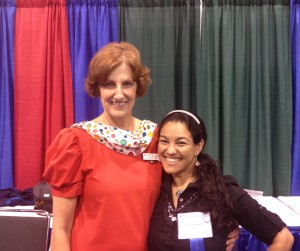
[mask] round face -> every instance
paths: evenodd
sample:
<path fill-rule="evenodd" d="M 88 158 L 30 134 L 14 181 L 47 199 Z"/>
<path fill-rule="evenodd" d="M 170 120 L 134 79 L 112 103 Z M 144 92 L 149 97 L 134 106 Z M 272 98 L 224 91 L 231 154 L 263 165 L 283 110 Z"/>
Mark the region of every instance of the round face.
<path fill-rule="evenodd" d="M 192 177 L 196 161 L 196 157 L 202 149 L 203 145 L 203 140 L 198 144 L 194 144 L 191 133 L 189 131 L 185 123 L 172 121 L 168 121 L 170 122 L 165 123 L 161 129 L 158 146 L 158 152 L 159 158 L 166 173 L 178 176 Z"/>
<path fill-rule="evenodd" d="M 110 73 L 107 80 L 104 84 L 100 85 L 100 96 L 101 102 L 104 110 L 103 115 L 111 120 L 124 120 L 132 116 L 132 110 L 135 103 L 136 92 L 137 88 L 137 84 L 133 80 L 133 75 L 131 70 L 129 66 L 123 63 Z"/>

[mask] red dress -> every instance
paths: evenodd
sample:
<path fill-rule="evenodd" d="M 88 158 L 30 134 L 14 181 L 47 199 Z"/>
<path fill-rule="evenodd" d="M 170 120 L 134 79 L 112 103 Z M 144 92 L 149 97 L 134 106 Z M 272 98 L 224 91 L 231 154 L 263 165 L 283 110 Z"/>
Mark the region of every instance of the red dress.
<path fill-rule="evenodd" d="M 160 190 L 162 168 L 159 161 L 143 161 L 143 153 L 135 156 L 121 154 L 100 143 L 88 134 L 85 130 L 78 128 L 68 128 L 60 131 L 48 150 L 46 157 L 46 167 L 43 177 L 52 187 L 53 196 L 62 197 L 78 197 L 78 203 L 76 209 L 71 239 L 72 251 L 92 251 L 97 250 L 106 251 L 110 250 L 135 251 L 147 250 L 147 236 L 151 215 Z M 152 140 L 144 153 L 157 153 L 157 136 L 155 132 Z"/>

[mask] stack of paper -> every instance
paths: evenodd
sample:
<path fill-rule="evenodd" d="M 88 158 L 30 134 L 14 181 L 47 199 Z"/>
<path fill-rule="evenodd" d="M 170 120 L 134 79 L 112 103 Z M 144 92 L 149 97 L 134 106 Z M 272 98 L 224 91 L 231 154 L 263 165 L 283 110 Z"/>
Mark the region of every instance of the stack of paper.
<path fill-rule="evenodd" d="M 268 196 L 260 196 L 262 197 L 257 197 L 255 198 L 258 202 L 260 204 L 266 208 L 270 211 L 277 214 L 286 224 L 288 226 L 300 226 L 300 215 L 293 210 L 288 206 L 278 199 L 274 197 Z"/>
<path fill-rule="evenodd" d="M 293 210 L 298 214 L 300 215 L 300 196 L 280 196 L 277 198 Z"/>

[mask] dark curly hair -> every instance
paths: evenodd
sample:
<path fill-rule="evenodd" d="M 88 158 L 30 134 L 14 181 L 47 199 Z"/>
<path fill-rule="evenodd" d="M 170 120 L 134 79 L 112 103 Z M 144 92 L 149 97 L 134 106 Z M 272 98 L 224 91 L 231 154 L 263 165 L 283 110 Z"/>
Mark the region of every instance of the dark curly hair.
<path fill-rule="evenodd" d="M 212 222 L 216 229 L 223 229 L 225 228 L 231 230 L 237 228 L 238 224 L 234 219 L 232 212 L 235 212 L 234 205 L 228 192 L 225 183 L 221 168 L 218 163 L 209 155 L 203 152 L 203 148 L 197 158 L 200 164 L 199 166 L 195 166 L 194 175 L 199 183 L 199 204 L 204 212 L 210 212 Z M 159 126 L 159 136 L 161 130 L 166 123 L 170 121 L 184 123 L 187 127 L 192 137 L 195 144 L 200 143 L 202 139 L 204 142 L 204 147 L 207 140 L 207 132 L 203 121 L 200 117 L 193 113 L 187 114 L 184 110 L 183 112 L 177 111 L 173 111 L 165 116 L 162 120 Z M 203 203 L 204 200 L 207 203 Z"/>
<path fill-rule="evenodd" d="M 100 95 L 99 86 L 104 84 L 111 72 L 123 63 L 127 64 L 132 71 L 133 75 L 133 79 L 137 84 L 137 89 L 136 94 L 138 98 L 144 95 L 152 81 L 150 77 L 150 69 L 142 64 L 139 51 L 136 47 L 129 43 L 125 42 L 111 42 L 106 45 L 99 50 L 94 56 L 91 61 L 89 65 L 88 74 L 85 83 L 85 88 L 88 94 L 93 97 L 99 97 Z"/>

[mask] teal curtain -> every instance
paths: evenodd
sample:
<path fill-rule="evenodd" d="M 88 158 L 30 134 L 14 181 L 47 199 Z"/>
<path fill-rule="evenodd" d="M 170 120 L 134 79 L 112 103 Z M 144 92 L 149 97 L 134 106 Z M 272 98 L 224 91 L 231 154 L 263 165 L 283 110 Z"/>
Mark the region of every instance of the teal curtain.
<path fill-rule="evenodd" d="M 137 101 L 134 112 L 137 117 L 144 119 L 149 119 L 158 122 L 166 112 L 176 108 L 182 108 L 190 110 L 196 110 L 196 89 L 199 69 L 200 27 L 200 1 L 192 0 L 155 0 L 149 1 L 129 0 L 131 1 L 119 0 L 119 14 L 120 40 L 130 42 L 136 45 L 140 51 L 143 62 L 151 69 L 151 74 L 153 82 L 146 96 Z"/>
<path fill-rule="evenodd" d="M 206 122 L 209 134 L 207 151 L 220 161 L 225 173 L 234 175 L 244 188 L 263 190 L 265 195 L 289 195 L 291 180 L 292 112 L 290 37 L 290 29 L 289 25 L 290 15 L 289 1 L 279 0 L 248 1 L 242 0 L 204 0 L 201 39 L 201 61 L 200 74 L 201 82 L 197 90 L 198 110 Z"/>

